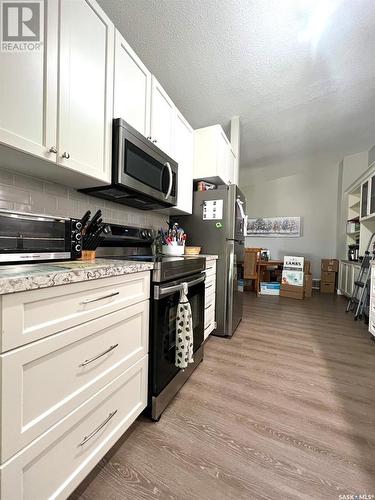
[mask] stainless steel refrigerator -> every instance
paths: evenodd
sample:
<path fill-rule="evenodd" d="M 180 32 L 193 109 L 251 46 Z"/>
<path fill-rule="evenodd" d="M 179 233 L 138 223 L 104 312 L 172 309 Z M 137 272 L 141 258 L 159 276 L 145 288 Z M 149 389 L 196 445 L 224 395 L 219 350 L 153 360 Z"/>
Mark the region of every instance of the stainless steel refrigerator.
<path fill-rule="evenodd" d="M 243 311 L 243 293 L 239 286 L 238 280 L 242 273 L 242 268 L 244 257 L 244 214 L 246 214 L 246 200 L 243 194 L 236 185 L 225 186 L 223 185 L 214 190 L 199 192 L 194 192 L 193 203 L 193 214 L 189 216 L 174 217 L 187 232 L 187 244 L 193 246 L 202 246 L 202 254 L 217 254 L 216 297 L 216 314 L 217 328 L 212 334 L 227 337 L 232 336 L 241 320 Z"/>

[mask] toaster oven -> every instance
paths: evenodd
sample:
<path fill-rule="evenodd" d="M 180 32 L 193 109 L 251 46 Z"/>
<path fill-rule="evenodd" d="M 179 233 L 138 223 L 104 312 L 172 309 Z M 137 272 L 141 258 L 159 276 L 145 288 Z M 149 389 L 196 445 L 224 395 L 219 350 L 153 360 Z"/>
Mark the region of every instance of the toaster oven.
<path fill-rule="evenodd" d="M 82 225 L 80 220 L 76 219 L 57 217 L 40 214 L 35 214 L 4 210 L 0 210 L 0 263 L 9 263 L 57 260 L 69 260 L 77 258 L 81 256 L 81 233 Z"/>

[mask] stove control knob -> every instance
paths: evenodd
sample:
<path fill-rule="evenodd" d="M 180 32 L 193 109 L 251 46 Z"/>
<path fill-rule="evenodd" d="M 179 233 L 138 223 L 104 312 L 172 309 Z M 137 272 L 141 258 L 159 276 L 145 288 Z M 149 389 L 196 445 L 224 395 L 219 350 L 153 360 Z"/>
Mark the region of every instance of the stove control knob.
<path fill-rule="evenodd" d="M 75 224 L 75 226 L 76 230 L 80 231 L 82 228 L 82 223 L 79 221 L 78 220 Z"/>
<path fill-rule="evenodd" d="M 78 243 L 75 247 L 75 251 L 78 252 L 82 251 L 81 250 L 81 245 L 79 244 Z"/>
<path fill-rule="evenodd" d="M 150 239 L 152 239 L 152 233 L 149 229 L 147 232 L 147 237 Z"/>
<path fill-rule="evenodd" d="M 147 239 L 148 235 L 148 231 L 146 230 L 142 230 L 140 234 L 141 238 L 143 239 Z"/>

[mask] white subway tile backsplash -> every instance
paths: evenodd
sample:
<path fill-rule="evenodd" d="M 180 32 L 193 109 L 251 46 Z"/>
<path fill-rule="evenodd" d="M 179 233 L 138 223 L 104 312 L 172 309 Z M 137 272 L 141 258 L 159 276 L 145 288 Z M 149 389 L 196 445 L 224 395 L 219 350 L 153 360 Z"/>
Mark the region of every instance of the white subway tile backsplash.
<path fill-rule="evenodd" d="M 167 215 L 154 212 L 143 211 L 108 201 L 103 200 L 84 194 L 62 185 L 46 181 L 0 169 L 0 208 L 29 212 L 70 217 L 81 217 L 85 211 L 90 210 L 94 213 L 99 207 L 103 212 L 103 221 L 115 223 L 154 228 L 158 228 L 166 223 Z"/>
<path fill-rule="evenodd" d="M 26 204 L 30 204 L 31 197 L 28 192 L 21 189 L 16 188 L 12 186 L 8 186 L 0 185 L 0 200 L 21 203 Z"/>
<path fill-rule="evenodd" d="M 18 174 L 14 174 L 14 185 L 17 187 L 28 190 L 33 190 L 38 192 L 42 192 L 43 190 L 43 181 L 40 180 L 35 178 L 22 175 Z"/>
<path fill-rule="evenodd" d="M 54 195 L 61 196 L 67 198 L 68 196 L 69 189 L 65 186 L 54 183 L 48 182 L 44 182 L 44 188 L 45 192 Z"/>

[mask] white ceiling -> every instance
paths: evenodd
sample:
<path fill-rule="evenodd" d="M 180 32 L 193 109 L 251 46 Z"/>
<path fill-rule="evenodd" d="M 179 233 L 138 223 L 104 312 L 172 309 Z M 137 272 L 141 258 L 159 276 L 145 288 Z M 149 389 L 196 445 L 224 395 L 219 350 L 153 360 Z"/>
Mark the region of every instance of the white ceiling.
<path fill-rule="evenodd" d="M 98 0 L 101 5 L 146 65 L 157 77 L 173 100 L 194 128 L 220 123 L 227 128 L 231 116 L 241 116 L 241 168 L 274 164 L 280 161 L 317 156 L 338 161 L 341 157 L 369 148 L 375 141 L 375 0 Z"/>

